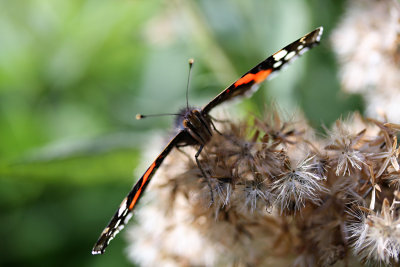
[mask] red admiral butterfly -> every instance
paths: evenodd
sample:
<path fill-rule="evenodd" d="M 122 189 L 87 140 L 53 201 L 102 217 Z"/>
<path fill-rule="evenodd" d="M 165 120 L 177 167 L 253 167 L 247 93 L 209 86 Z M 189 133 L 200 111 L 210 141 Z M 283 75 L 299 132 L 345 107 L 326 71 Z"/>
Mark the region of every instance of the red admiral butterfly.
<path fill-rule="evenodd" d="M 199 148 L 195 156 L 196 161 L 204 177 L 207 178 L 198 161 L 198 157 L 206 143 L 210 140 L 215 129 L 209 113 L 216 106 L 226 101 L 258 89 L 259 84 L 278 71 L 288 63 L 311 48 L 319 43 L 324 28 L 320 27 L 280 50 L 257 65 L 230 86 L 223 91 L 202 108 L 185 107 L 177 116 L 177 133 L 134 186 L 125 199 L 121 203 L 119 208 L 107 226 L 101 234 L 92 251 L 92 254 L 103 254 L 109 243 L 126 224 L 132 215 L 132 212 L 156 171 L 173 148 L 190 145 L 198 145 Z M 212 189 L 211 192 L 211 202 L 212 200 Z"/>

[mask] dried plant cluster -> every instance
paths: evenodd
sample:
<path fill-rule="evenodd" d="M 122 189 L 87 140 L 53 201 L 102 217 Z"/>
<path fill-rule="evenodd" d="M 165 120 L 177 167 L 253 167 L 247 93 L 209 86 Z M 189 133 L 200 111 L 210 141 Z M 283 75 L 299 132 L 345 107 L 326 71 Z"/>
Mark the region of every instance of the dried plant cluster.
<path fill-rule="evenodd" d="M 340 263 L 352 266 L 368 263 L 387 264 L 398 264 L 400 249 L 399 189 L 400 185 L 400 173 L 398 161 L 397 133 L 400 129 L 399 125 L 364 119 L 357 115 L 344 122 L 339 120 L 331 130 L 327 131 L 326 137 L 317 138 L 303 120 L 282 120 L 278 111 L 270 111 L 264 119 L 254 118 L 251 123 L 218 123 L 217 127 L 223 134 L 216 134 L 201 154 L 201 164 L 209 177 L 214 195 L 214 203 L 211 203 L 210 189 L 193 159 L 194 148 L 183 151 L 174 151 L 160 171 L 146 196 L 150 203 L 140 210 L 137 217 L 138 223 L 130 229 L 131 244 L 129 251 L 132 260 L 146 266 L 326 266 Z"/>

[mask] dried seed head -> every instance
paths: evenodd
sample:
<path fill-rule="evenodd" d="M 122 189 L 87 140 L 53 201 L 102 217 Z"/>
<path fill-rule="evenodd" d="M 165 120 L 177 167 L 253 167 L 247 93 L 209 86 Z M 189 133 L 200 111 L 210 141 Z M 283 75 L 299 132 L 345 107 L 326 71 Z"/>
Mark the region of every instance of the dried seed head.
<path fill-rule="evenodd" d="M 189 147 L 173 151 L 161 168 L 151 188 L 155 194 L 147 193 L 146 198 L 156 197 L 152 200 L 152 208 L 147 207 L 140 211 L 138 218 L 140 224 L 133 228 L 131 253 L 135 259 L 146 265 L 172 264 L 211 265 L 230 265 L 235 264 L 260 265 L 273 263 L 330 265 L 349 257 L 348 243 L 352 244 L 356 256 L 362 259 L 385 262 L 397 262 L 398 246 L 396 242 L 398 220 L 397 209 L 390 207 L 383 199 L 392 199 L 397 181 L 396 172 L 391 160 L 380 176 L 376 176 L 385 164 L 389 148 L 394 148 L 395 131 L 383 122 L 358 120 L 356 127 L 351 127 L 351 119 L 345 123 L 338 121 L 334 130 L 328 131 L 329 145 L 324 147 L 327 141 L 319 138 L 305 138 L 306 133 L 283 138 L 282 134 L 274 136 L 266 132 L 273 128 L 270 119 L 257 118 L 255 123 L 217 123 L 217 128 L 222 134 L 215 133 L 200 155 L 199 162 L 208 177 L 203 176 L 194 159 L 195 149 Z M 209 182 L 214 196 L 214 203 L 210 206 L 210 189 Z M 294 125 L 279 118 L 279 125 Z M 349 211 L 350 206 L 360 207 Z M 138 253 L 144 249 L 148 254 Z M 382 214 L 372 210 L 383 210 Z M 286 255 L 291 255 L 289 263 Z M 391 157 L 397 153 L 389 153 Z"/>
<path fill-rule="evenodd" d="M 400 243 L 400 219 L 396 206 L 391 208 L 387 199 L 384 199 L 381 212 L 372 212 L 366 213 L 360 210 L 354 210 L 349 213 L 353 218 L 347 222 L 346 231 L 349 239 L 352 243 L 355 253 L 360 256 L 366 261 L 374 261 L 386 264 L 399 263 Z"/>
<path fill-rule="evenodd" d="M 361 170 L 363 165 L 365 162 L 365 157 L 360 150 L 365 141 L 363 138 L 366 130 L 364 129 L 356 134 L 351 134 L 342 122 L 338 120 L 333 130 L 328 132 L 332 139 L 331 144 L 330 144 L 324 148 L 329 151 L 333 151 L 331 158 L 336 164 L 336 175 L 351 175 L 352 170 Z"/>
<path fill-rule="evenodd" d="M 285 165 L 287 169 L 280 175 L 282 176 L 276 178 L 271 185 L 271 191 L 277 195 L 275 203 L 282 212 L 287 211 L 297 211 L 304 207 L 307 201 L 309 201 L 315 204 L 320 204 L 321 200 L 320 193 L 326 191 L 326 190 L 320 182 L 324 178 L 314 171 L 317 170 L 317 165 L 312 163 L 313 157 L 309 157 L 297 163 L 293 168 L 291 161 L 286 161 Z"/>

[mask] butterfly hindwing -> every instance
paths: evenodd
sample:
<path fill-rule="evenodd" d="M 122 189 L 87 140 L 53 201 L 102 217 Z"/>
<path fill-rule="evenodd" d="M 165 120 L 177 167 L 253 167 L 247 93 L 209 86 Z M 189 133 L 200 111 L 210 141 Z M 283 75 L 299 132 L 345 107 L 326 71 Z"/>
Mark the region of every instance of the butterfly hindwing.
<path fill-rule="evenodd" d="M 156 159 L 146 171 L 143 175 L 136 183 L 132 189 L 124 199 L 120 205 L 118 209 L 105 229 L 104 229 L 95 245 L 92 250 L 92 254 L 103 254 L 110 241 L 122 230 L 132 216 L 132 212 L 135 206 L 142 195 L 154 174 L 165 158 L 170 152 L 181 140 L 184 135 L 183 130 L 174 137 L 159 155 Z"/>
<path fill-rule="evenodd" d="M 244 96 L 258 89 L 259 84 L 284 67 L 290 62 L 300 55 L 319 43 L 323 30 L 322 26 L 307 34 L 301 38 L 288 45 L 263 61 L 246 73 L 239 79 L 219 94 L 203 108 L 203 113 L 209 113 L 210 110 L 216 106 L 224 102 L 232 99 L 238 96 Z"/>

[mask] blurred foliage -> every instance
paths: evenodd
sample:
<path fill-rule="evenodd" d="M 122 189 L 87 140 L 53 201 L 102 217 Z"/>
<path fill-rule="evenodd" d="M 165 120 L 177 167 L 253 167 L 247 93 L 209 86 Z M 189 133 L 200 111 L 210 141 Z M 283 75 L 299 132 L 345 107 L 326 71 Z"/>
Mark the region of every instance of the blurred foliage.
<path fill-rule="evenodd" d="M 252 98 L 230 106 L 236 110 L 260 113 L 266 103 L 273 101 L 289 112 L 299 105 L 313 125 L 330 124 L 343 113 L 362 108 L 361 98 L 354 96 L 346 96 L 339 92 L 336 63 L 329 46 L 329 32 L 334 27 L 343 11 L 343 1 L 291 0 L 285 1 L 197 0 L 146 1 L 130 0 L 117 1 L 103 0 L 46 0 L 14 1 L 0 0 L 0 233 L 2 240 L 0 247 L 0 265 L 49 266 L 59 265 L 74 266 L 118 266 L 129 265 L 124 252 L 123 234 L 117 238 L 104 256 L 91 256 L 90 252 L 93 244 L 133 182 L 132 171 L 140 162 L 146 162 L 136 173 L 143 171 L 152 158 L 141 159 L 143 149 L 149 147 L 153 158 L 160 147 L 153 143 L 151 136 L 162 136 L 167 139 L 172 118 L 157 118 L 136 122 L 133 117 L 137 112 L 150 113 L 173 112 L 185 103 L 185 87 L 187 76 L 187 58 L 196 58 L 190 93 L 190 103 L 201 106 L 254 65 L 283 46 L 321 25 L 326 27 L 321 46 L 309 53 L 276 78 L 264 85 Z M 164 131 L 161 135 L 153 131 Z"/>

